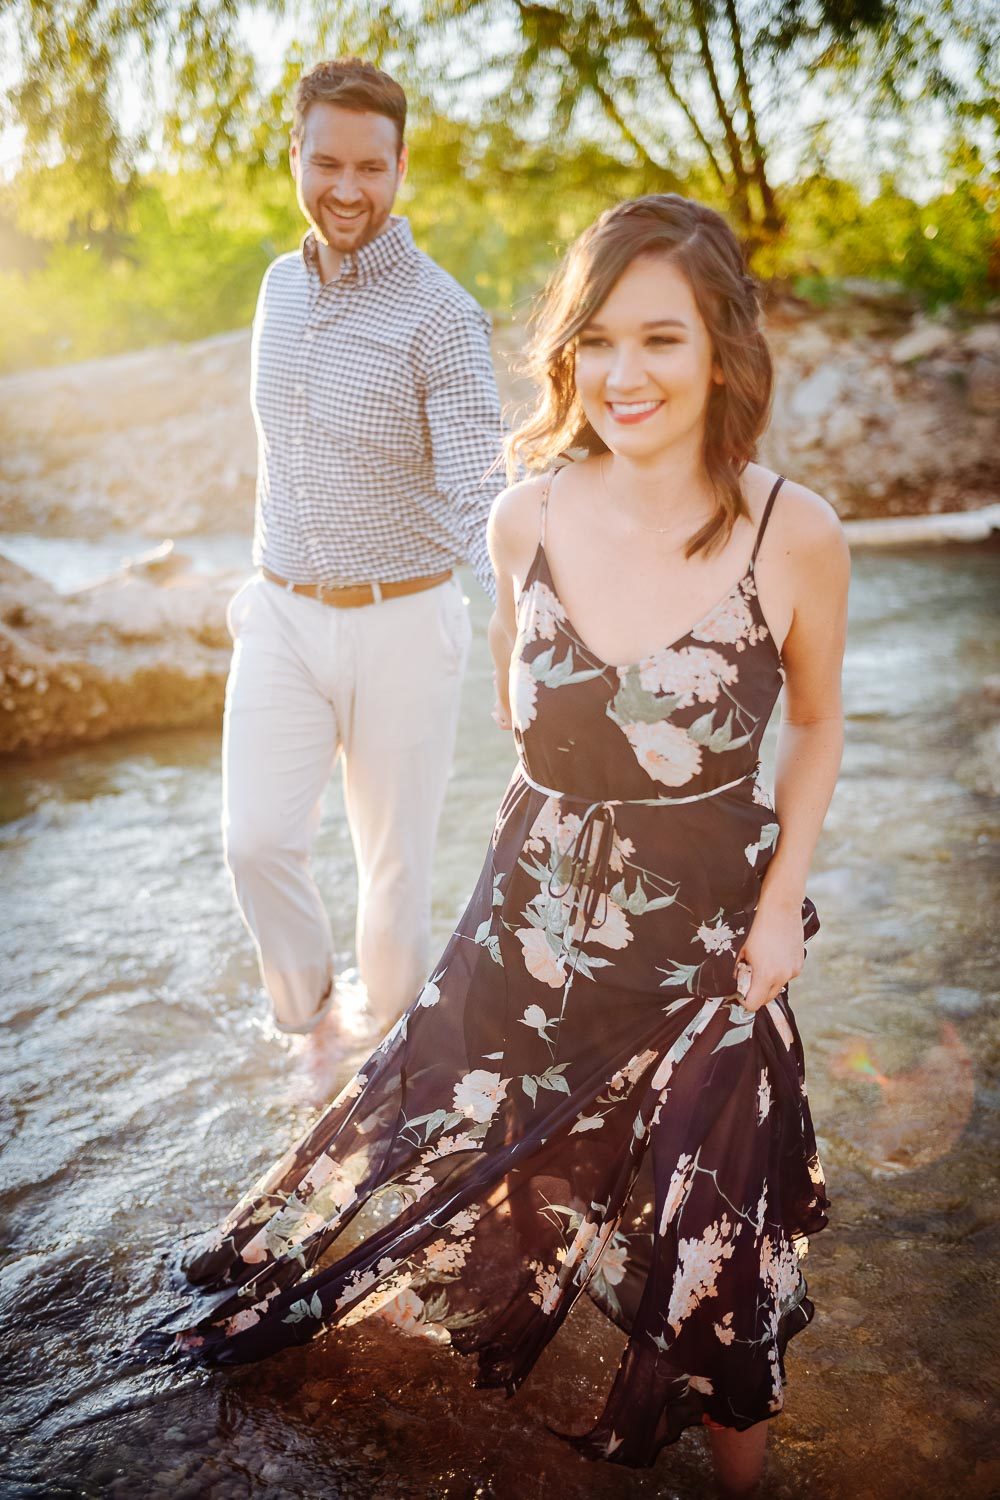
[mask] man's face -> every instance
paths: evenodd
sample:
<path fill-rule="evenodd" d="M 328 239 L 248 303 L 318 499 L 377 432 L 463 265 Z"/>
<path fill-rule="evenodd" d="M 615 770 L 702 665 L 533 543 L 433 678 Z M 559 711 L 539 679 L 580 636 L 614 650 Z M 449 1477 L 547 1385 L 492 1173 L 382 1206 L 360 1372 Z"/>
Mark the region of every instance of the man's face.
<path fill-rule="evenodd" d="M 299 205 L 321 243 L 340 253 L 355 251 L 376 237 L 385 226 L 406 168 L 406 147 L 398 152 L 396 126 L 388 117 L 375 113 L 350 110 L 319 100 L 308 106 L 301 139 L 292 139 L 290 159 Z"/>

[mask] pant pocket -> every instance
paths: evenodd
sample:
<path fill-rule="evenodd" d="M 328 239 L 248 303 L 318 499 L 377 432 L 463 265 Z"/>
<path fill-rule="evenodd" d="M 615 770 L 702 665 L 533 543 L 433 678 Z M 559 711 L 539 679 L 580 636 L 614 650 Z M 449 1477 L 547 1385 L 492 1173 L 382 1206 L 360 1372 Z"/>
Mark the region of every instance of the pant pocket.
<path fill-rule="evenodd" d="M 472 630 L 468 604 L 464 597 L 460 583 L 454 577 L 439 589 L 438 620 L 448 668 L 459 671 L 464 664 L 471 640 Z"/>
<path fill-rule="evenodd" d="M 255 574 L 245 581 L 229 600 L 226 609 L 226 622 L 231 638 L 235 642 L 245 625 L 256 590 L 261 578 Z"/>

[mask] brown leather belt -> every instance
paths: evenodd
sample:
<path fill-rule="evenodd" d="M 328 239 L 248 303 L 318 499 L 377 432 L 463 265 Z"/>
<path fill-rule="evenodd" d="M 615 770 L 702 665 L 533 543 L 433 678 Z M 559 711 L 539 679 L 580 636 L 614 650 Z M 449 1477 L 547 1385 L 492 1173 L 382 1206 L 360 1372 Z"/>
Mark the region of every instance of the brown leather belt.
<path fill-rule="evenodd" d="M 338 608 L 352 608 L 365 606 L 386 599 L 419 592 L 442 584 L 453 576 L 453 569 L 448 569 L 434 575 L 399 581 L 380 583 L 367 583 L 348 586 L 292 583 L 263 566 L 260 570 L 266 579 L 290 591 Z"/>

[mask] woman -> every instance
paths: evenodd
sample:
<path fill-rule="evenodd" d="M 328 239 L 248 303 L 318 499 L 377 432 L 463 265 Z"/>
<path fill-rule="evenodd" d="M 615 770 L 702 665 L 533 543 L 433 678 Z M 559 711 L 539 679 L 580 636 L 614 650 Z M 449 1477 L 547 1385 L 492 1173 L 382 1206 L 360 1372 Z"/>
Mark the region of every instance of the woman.
<path fill-rule="evenodd" d="M 379 1310 L 404 1327 L 434 1326 L 479 1359 L 479 1384 L 517 1389 L 583 1289 L 629 1336 L 602 1418 L 573 1442 L 584 1454 L 642 1467 L 689 1425 L 707 1426 L 721 1494 L 751 1494 L 762 1468 L 768 1418 L 782 1409 L 784 1346 L 813 1316 L 799 1262 L 808 1234 L 825 1226 L 827 1202 L 806 1096 L 801 1046 L 786 994 L 817 921 L 803 882 L 838 771 L 842 734 L 839 688 L 849 560 L 836 518 L 822 499 L 751 462 L 770 401 L 771 363 L 757 324 L 757 294 L 732 233 L 716 213 L 674 195 L 652 196 L 611 209 L 577 241 L 543 299 L 532 342 L 541 391 L 537 410 L 511 439 L 510 460 L 548 471 L 503 492 L 490 525 L 499 604 L 489 631 L 499 687 L 495 718 L 513 730 L 519 756 L 476 890 L 428 985 L 338 1100 L 187 1262 L 188 1278 L 215 1292 L 213 1306 L 177 1342 L 218 1364 L 253 1360 Z M 757 749 L 783 682 L 775 809 L 758 775 Z M 551 460 L 569 448 L 584 455 L 551 475 Z"/>

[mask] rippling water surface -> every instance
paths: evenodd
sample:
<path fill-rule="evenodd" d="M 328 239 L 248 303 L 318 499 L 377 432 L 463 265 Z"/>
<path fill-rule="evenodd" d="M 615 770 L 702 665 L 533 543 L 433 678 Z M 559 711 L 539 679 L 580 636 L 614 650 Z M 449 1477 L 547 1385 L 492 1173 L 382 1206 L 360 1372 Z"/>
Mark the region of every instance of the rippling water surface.
<path fill-rule="evenodd" d="M 6 1231 L 0 1283 L 5 1418 L 0 1474 L 3 1495 L 401 1500 L 450 1496 L 522 1500 L 707 1495 L 709 1469 L 700 1434 L 690 1432 L 647 1473 L 590 1465 L 546 1432 L 545 1423 L 582 1426 L 598 1411 L 623 1341 L 584 1300 L 515 1399 L 471 1390 L 472 1366 L 445 1348 L 401 1335 L 376 1319 L 255 1367 L 184 1375 L 135 1363 L 128 1340 L 172 1305 L 164 1261 L 176 1235 L 211 1222 L 316 1112 L 299 1044 L 272 1031 L 220 858 L 218 734 L 150 735 L 6 768 L 2 804 L 5 954 L 0 1189 Z M 847 687 L 850 745 L 810 886 L 825 925 L 793 994 L 834 1209 L 832 1227 L 814 1240 L 806 1268 L 818 1317 L 789 1350 L 787 1410 L 772 1426 L 769 1494 L 782 1497 L 997 1497 L 1000 1455 L 991 1450 L 989 1304 L 1000 1240 L 995 1190 L 997 1083 L 997 807 L 975 787 L 976 738 L 986 725 L 979 686 L 1000 668 L 1000 551 L 943 550 L 857 557 Z M 437 864 L 434 926 L 442 945 L 478 870 L 510 763 L 511 745 L 490 723 L 483 601 L 476 595 L 478 631 Z M 346 1007 L 352 1007 L 353 870 L 339 787 L 331 786 L 315 862 L 344 958 Z M 367 1051 L 356 1014 L 357 1043 L 336 1070 L 345 1077 Z M 73 577 L 73 557 L 59 555 L 62 579 Z"/>

